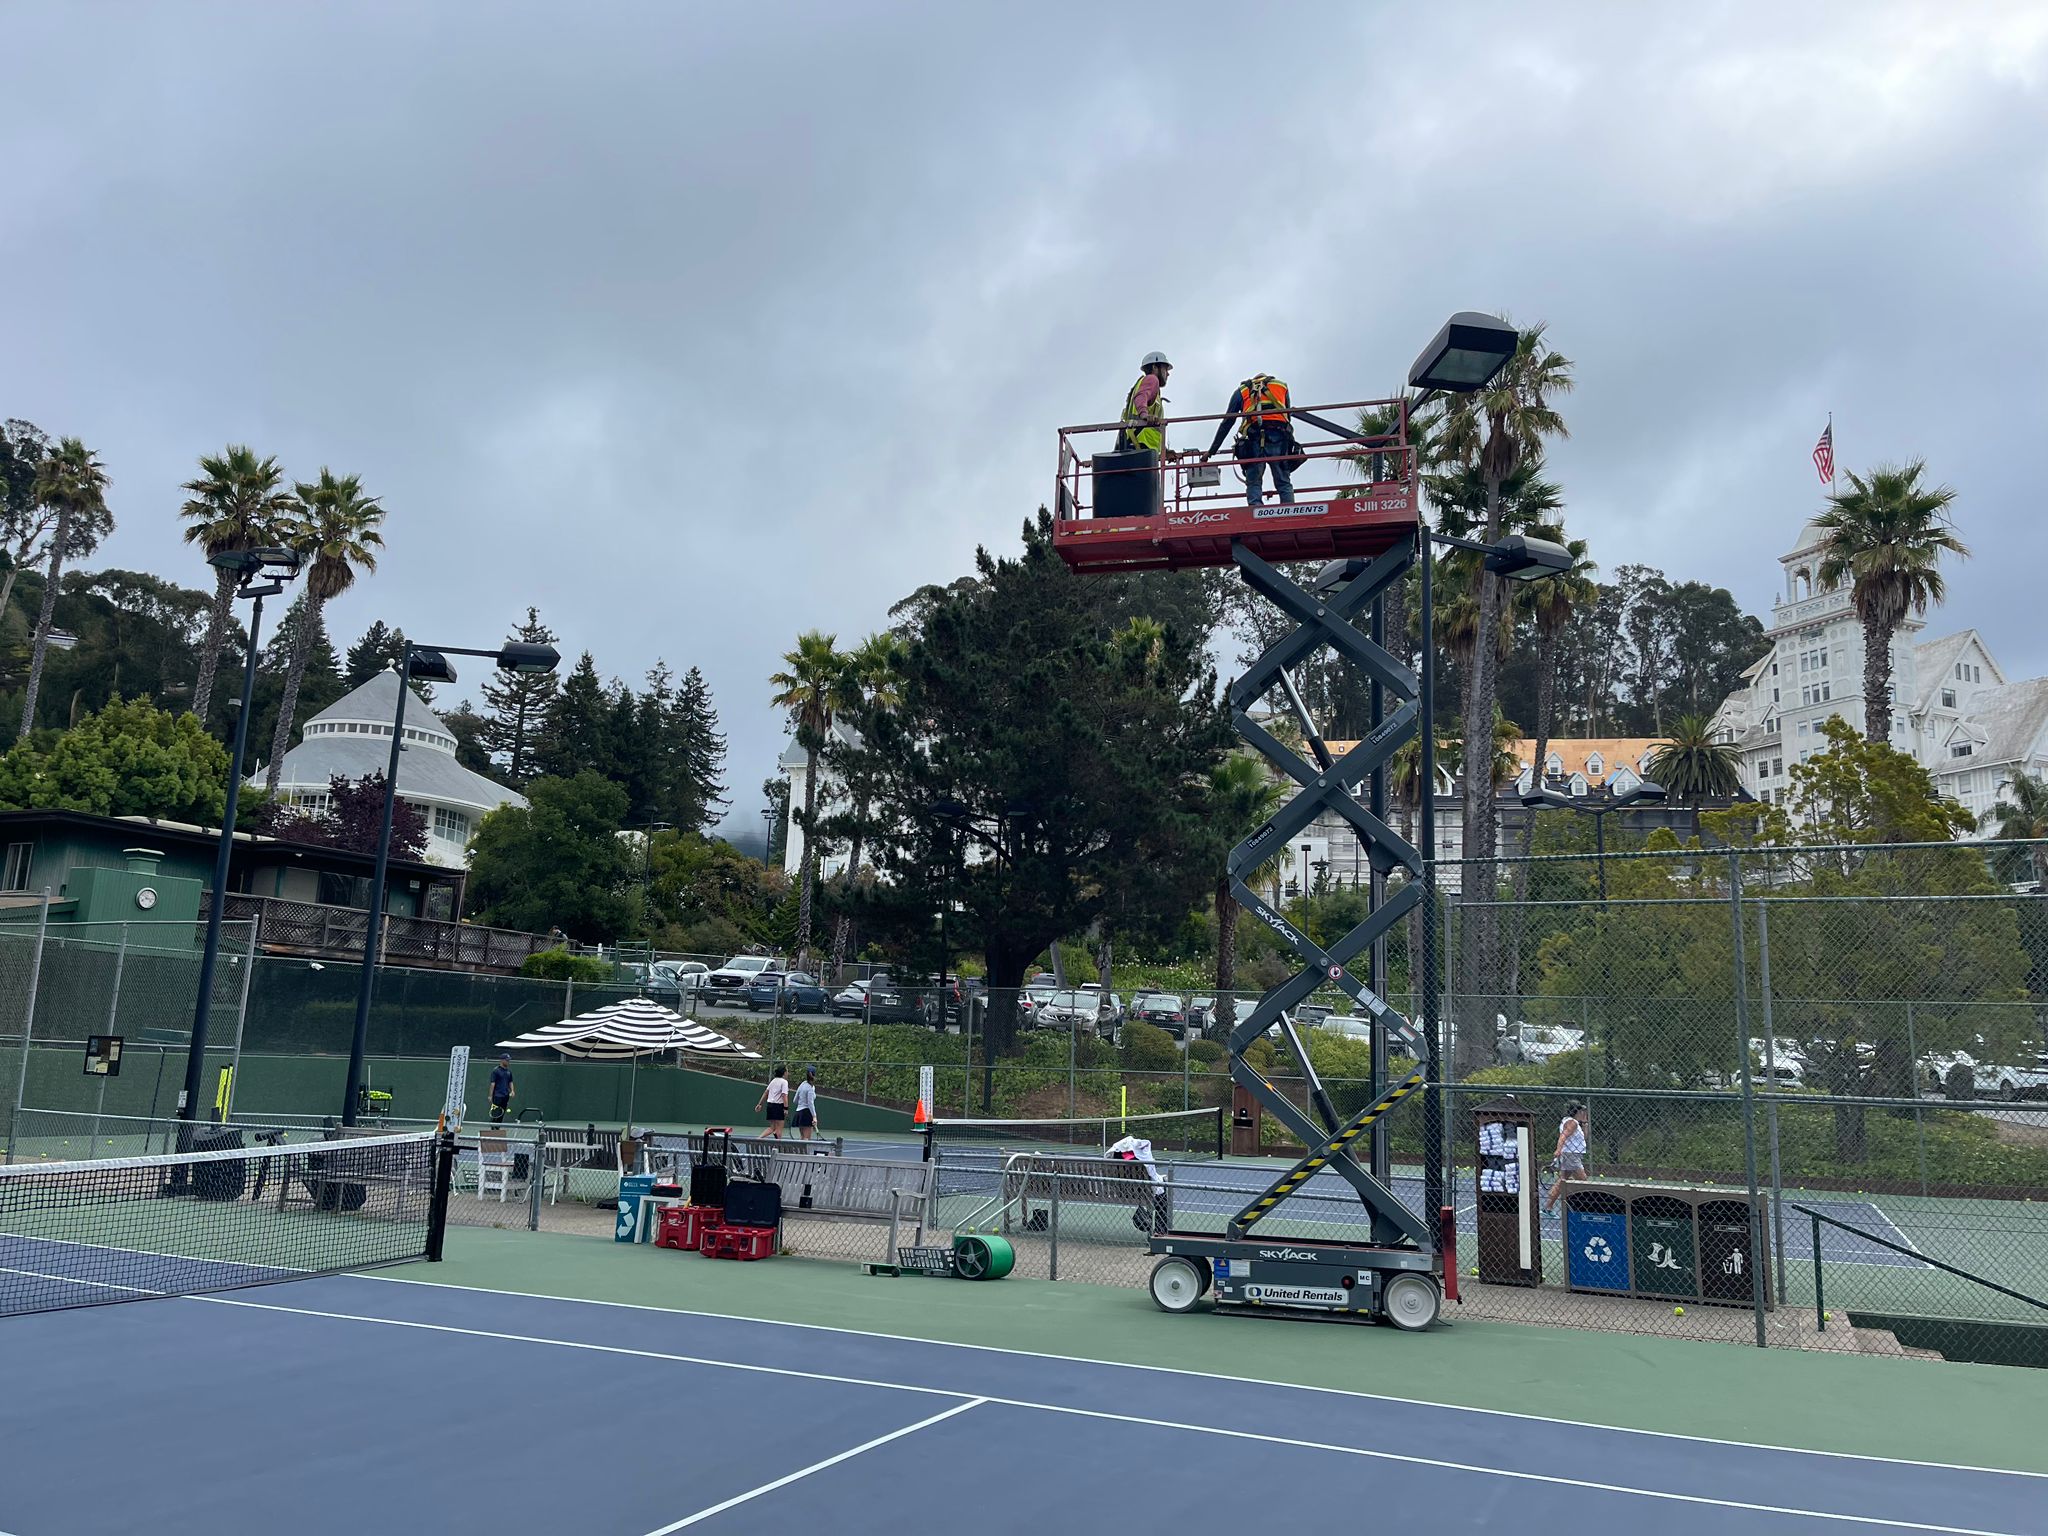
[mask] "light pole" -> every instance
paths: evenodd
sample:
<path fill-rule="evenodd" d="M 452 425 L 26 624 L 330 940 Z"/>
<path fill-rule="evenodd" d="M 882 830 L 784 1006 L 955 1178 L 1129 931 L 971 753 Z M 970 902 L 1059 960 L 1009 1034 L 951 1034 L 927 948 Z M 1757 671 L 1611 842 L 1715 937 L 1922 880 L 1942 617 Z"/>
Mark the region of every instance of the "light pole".
<path fill-rule="evenodd" d="M 299 573 L 300 557 L 286 548 L 268 547 L 219 553 L 208 560 L 216 569 L 236 575 L 239 597 L 254 599 L 240 706 L 235 729 L 195 1003 L 184 1091 L 178 1112 L 180 1120 L 196 1122 L 202 1087 L 213 981 L 217 963 L 258 655 L 263 599 L 282 593 L 285 584 Z M 189 1125 L 180 1135 L 181 1151 L 190 1147 Z"/>
<path fill-rule="evenodd" d="M 1424 1209 L 1435 1213 L 1443 1204 L 1442 1042 L 1438 1006 L 1435 912 L 1436 896 L 1435 772 L 1433 559 L 1429 545 L 1438 544 L 1482 553 L 1487 572 L 1508 579 L 1526 581 L 1546 579 L 1572 567 L 1572 553 L 1559 543 L 1512 534 L 1490 545 L 1435 532 L 1421 527 L 1421 674 L 1419 686 L 1421 731 L 1418 795 L 1420 802 L 1420 837 L 1424 852 L 1424 892 L 1418 1012 L 1423 1016 L 1426 1043 Z M 1495 371 L 1507 361 L 1504 353 L 1496 360 Z"/>
<path fill-rule="evenodd" d="M 1564 809 L 1593 817 L 1596 829 L 1596 863 L 1600 904 L 1604 910 L 1609 902 L 1605 867 L 1604 821 L 1607 816 L 1640 805 L 1662 804 L 1668 799 L 1667 790 L 1652 781 L 1644 780 L 1622 794 L 1610 797 L 1606 803 L 1599 805 L 1584 804 L 1570 796 L 1549 788 L 1541 783 L 1541 765 L 1532 765 L 1532 787 L 1520 797 L 1521 804 L 1532 814 L 1543 809 Z"/>
<path fill-rule="evenodd" d="M 397 699 L 364 943 L 364 953 L 344 1095 L 342 1124 L 355 1125 L 377 962 L 403 738 L 403 725 L 410 684 L 415 678 L 452 683 L 457 677 L 447 655 L 491 657 L 501 670 L 529 674 L 553 672 L 561 659 L 553 645 L 511 642 L 496 650 L 409 645 L 399 664 Z"/>

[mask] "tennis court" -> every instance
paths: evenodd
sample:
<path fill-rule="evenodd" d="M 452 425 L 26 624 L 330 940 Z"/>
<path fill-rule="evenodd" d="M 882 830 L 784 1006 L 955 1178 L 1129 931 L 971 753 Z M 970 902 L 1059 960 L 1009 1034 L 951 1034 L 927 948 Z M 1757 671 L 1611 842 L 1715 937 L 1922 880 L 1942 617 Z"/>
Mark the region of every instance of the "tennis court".
<path fill-rule="evenodd" d="M 653 1536 L 680 1530 L 894 1532 L 937 1519 L 988 1532 L 1273 1528 L 1298 1520 L 1407 1522 L 1410 1529 L 1536 1532 L 1656 1526 L 1669 1533 L 1827 1528 L 2014 1533 L 2042 1530 L 2048 1482 L 2036 1474 L 1911 1464 L 1649 1434 L 1260 1382 L 635 1307 L 338 1276 L 219 1295 L 6 1319 L 9 1478 L 0 1490 L 0 1528 L 16 1536 L 245 1531 L 356 1534 L 367 1527 Z"/>

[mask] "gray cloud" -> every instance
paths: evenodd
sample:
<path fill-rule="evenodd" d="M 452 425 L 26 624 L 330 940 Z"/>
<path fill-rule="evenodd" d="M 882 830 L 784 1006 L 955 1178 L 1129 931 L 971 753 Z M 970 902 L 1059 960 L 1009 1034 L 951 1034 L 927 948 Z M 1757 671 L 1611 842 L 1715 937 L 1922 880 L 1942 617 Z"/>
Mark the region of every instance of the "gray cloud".
<path fill-rule="evenodd" d="M 2048 248 L 2048 22 L 2038 5 L 1800 7 L 1323 9 L 1188 5 L 1128 18 L 1110 8 L 926 6 L 13 6 L 0 76 L 0 251 L 13 311 L 0 350 L 0 407 L 94 443 L 112 468 L 120 530 L 104 558 L 198 578 L 175 532 L 176 487 L 199 452 L 246 438 L 308 476 L 324 463 L 358 472 L 393 508 L 385 570 L 335 605 L 344 637 L 378 617 L 450 644 L 494 640 L 529 602 L 607 669 L 633 679 L 658 657 L 705 668 L 728 724 L 741 821 L 782 737 L 763 680 L 800 628 L 865 633 L 904 591 L 964 570 L 978 541 L 1006 547 L 1048 486 L 1053 428 L 1112 414 L 1142 351 L 1171 349 L 1177 409 L 1208 412 L 1248 369 L 1279 371 L 1305 400 L 1386 392 L 1445 311 L 1476 306 L 1545 321 L 1579 373 L 1554 467 L 1603 566 L 1647 560 L 1768 607 L 1781 548 L 1820 501 L 1807 453 L 1831 409 L 1845 466 L 1919 454 L 1959 492 L 1958 521 L 1978 557 L 1953 571 L 1948 623 L 1977 623 L 2014 676 L 2048 671 L 2031 564 L 2047 553 L 2029 461 L 2048 409 Z"/>

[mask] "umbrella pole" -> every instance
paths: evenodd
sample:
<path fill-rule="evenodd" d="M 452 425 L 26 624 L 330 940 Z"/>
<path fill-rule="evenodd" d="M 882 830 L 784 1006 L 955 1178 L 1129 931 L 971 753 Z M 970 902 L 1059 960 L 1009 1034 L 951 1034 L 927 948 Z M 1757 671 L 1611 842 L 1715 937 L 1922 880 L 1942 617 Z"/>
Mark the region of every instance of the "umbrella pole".
<path fill-rule="evenodd" d="M 634 1122 L 634 1114 L 637 1098 L 637 1069 L 639 1057 L 637 1052 L 631 1059 L 632 1065 L 629 1080 L 629 1103 L 626 1121 L 629 1131 Z"/>

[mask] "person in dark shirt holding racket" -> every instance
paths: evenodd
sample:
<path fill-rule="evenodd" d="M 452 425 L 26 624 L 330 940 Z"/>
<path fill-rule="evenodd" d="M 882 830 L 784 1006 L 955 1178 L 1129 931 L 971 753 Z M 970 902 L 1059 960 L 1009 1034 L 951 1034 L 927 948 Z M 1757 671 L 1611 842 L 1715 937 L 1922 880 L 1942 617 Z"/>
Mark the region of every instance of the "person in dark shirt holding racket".
<path fill-rule="evenodd" d="M 505 1118 L 515 1093 L 514 1078 L 508 1054 L 501 1054 L 498 1065 L 491 1074 L 489 1090 L 491 1123 L 501 1123 Z"/>

